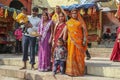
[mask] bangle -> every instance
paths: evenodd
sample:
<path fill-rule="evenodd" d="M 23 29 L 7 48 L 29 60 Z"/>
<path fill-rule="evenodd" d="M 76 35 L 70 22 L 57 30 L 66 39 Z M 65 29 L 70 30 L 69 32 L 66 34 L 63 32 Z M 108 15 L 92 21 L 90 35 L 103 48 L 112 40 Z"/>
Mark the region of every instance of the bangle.
<path fill-rule="evenodd" d="M 67 41 L 68 40 L 64 40 L 65 44 Z"/>

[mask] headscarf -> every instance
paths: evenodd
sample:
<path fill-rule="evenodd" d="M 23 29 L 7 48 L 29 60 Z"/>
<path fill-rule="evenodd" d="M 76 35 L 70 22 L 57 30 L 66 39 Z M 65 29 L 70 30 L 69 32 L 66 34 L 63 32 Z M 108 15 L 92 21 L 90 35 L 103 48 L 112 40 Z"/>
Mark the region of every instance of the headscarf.
<path fill-rule="evenodd" d="M 47 12 L 43 12 L 48 15 L 48 20 L 49 20 L 46 26 L 47 27 L 44 27 L 43 22 L 43 15 L 42 17 L 38 27 L 39 27 L 38 31 L 41 36 L 42 34 L 42 36 L 40 40 L 42 42 L 43 42 L 46 36 L 52 22 L 52 20 L 50 20 L 49 14 Z"/>

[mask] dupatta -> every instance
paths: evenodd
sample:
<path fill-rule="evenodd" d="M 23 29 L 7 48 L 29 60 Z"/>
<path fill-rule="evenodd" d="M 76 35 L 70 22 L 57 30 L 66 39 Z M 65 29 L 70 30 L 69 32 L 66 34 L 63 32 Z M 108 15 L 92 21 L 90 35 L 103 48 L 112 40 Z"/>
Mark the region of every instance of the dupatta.
<path fill-rule="evenodd" d="M 43 18 L 40 22 L 38 28 L 39 26 L 38 33 L 43 36 L 40 38 L 41 43 L 42 42 L 43 42 L 46 36 L 52 22 L 52 20 L 49 20 L 47 24 L 46 25 L 45 27 L 43 24 Z"/>

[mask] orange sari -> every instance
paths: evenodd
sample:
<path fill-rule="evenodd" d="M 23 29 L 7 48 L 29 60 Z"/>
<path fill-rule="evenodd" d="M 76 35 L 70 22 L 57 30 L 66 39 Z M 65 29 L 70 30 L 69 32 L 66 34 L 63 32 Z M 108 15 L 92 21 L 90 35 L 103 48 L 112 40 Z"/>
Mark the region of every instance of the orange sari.
<path fill-rule="evenodd" d="M 85 65 L 85 60 L 84 62 L 85 56 L 85 54 L 84 54 L 86 50 L 87 46 L 83 46 L 82 44 L 83 40 L 83 34 L 82 27 L 80 21 L 74 20 L 75 19 L 71 19 L 65 24 L 67 24 L 68 34 L 68 53 L 66 67 L 66 74 L 70 75 L 71 76 L 80 76 L 84 75 Z"/>

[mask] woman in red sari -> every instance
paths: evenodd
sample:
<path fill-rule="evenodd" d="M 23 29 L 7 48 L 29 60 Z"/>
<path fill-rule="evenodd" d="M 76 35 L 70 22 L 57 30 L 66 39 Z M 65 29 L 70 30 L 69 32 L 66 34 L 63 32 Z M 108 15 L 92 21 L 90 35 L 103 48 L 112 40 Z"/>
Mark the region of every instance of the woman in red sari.
<path fill-rule="evenodd" d="M 66 20 L 65 15 L 62 11 L 61 14 L 60 12 L 58 16 L 59 20 L 56 24 L 54 29 L 53 38 L 53 43 L 52 47 L 53 45 L 52 52 L 53 53 L 54 51 L 54 50 L 57 45 L 58 39 L 61 38 L 63 39 L 63 30 L 66 25 Z M 53 64 L 54 63 L 54 59 L 52 59 Z M 58 71 L 60 69 L 58 66 Z M 53 56 L 53 54 L 52 54 L 52 58 Z"/>
<path fill-rule="evenodd" d="M 56 24 L 54 29 L 53 38 L 53 44 L 54 42 L 53 47 L 56 47 L 58 39 L 63 37 L 63 29 L 66 25 L 65 21 L 66 23 L 65 14 L 61 12 L 58 16 L 59 18 L 59 20 Z"/>
<path fill-rule="evenodd" d="M 110 58 L 111 61 L 120 61 L 120 27 L 118 27 L 117 32 L 117 37 L 115 42 L 114 45 L 111 57 Z"/>

